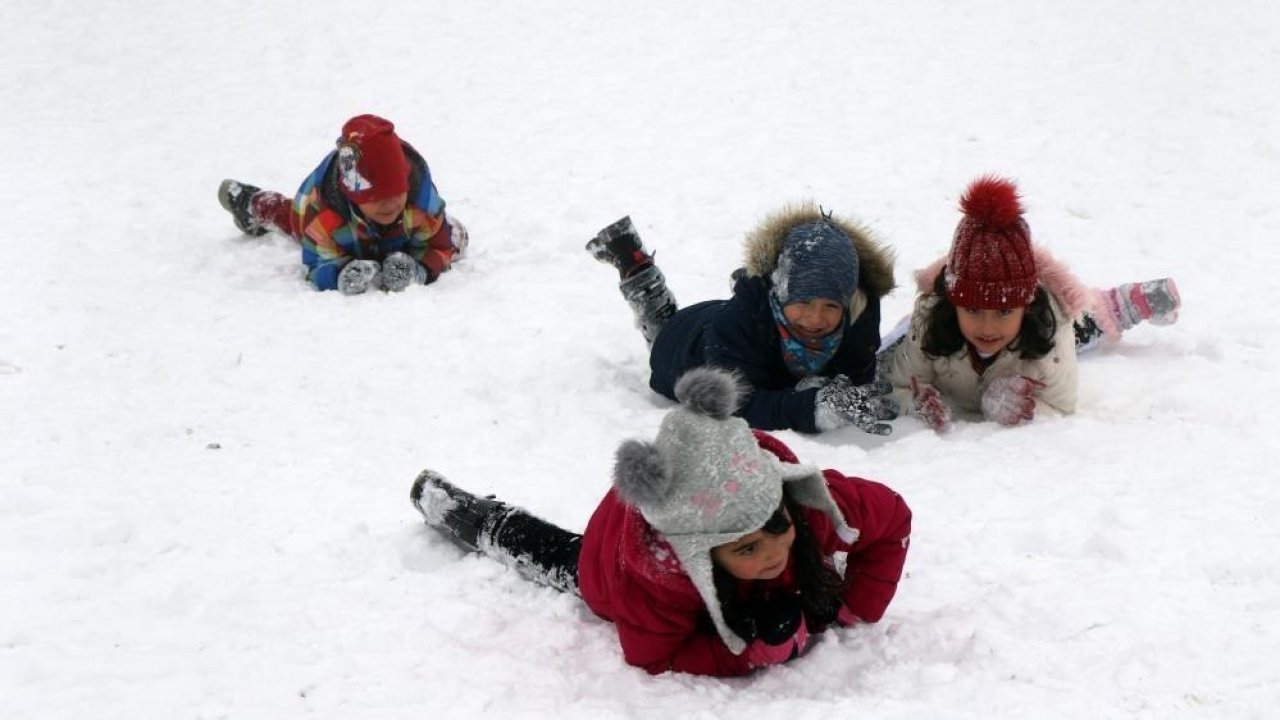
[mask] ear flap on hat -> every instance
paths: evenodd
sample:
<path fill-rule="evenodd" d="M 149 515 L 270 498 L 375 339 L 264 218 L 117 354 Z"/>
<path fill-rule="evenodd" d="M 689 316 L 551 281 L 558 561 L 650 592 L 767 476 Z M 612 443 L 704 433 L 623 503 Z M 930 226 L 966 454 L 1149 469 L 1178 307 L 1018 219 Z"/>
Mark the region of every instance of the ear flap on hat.
<path fill-rule="evenodd" d="M 822 511 L 827 514 L 838 536 L 844 541 L 851 544 L 856 541 L 860 534 L 858 530 L 849 526 L 843 514 L 833 499 L 827 486 L 826 480 L 821 471 L 810 465 L 787 463 L 779 461 L 784 491 L 791 499 L 802 505 Z"/>

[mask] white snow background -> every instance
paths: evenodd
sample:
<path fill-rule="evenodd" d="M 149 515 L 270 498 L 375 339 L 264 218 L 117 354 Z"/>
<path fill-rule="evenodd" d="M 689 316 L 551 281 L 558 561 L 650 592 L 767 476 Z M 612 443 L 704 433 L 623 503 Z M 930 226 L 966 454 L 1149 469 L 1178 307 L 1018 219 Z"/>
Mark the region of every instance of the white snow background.
<path fill-rule="evenodd" d="M 467 718 L 471 717 L 904 718 L 1271 718 L 1280 710 L 1280 491 L 1276 483 L 1280 333 L 1276 304 L 1280 199 L 1280 11 L 1272 0 L 781 2 L 194 2 L 11 0 L 0 5 L 0 110 L 3 279 L 0 286 L 0 718 Z M 406 494 L 423 466 L 579 530 L 608 486 L 613 450 L 625 437 L 651 438 L 669 403 L 647 389 L 647 355 L 610 271 L 582 249 L 597 229 L 629 212 L 684 303 L 726 295 L 745 231 L 787 201 L 809 199 L 864 222 L 897 251 L 899 289 L 885 301 L 885 329 L 912 304 L 912 272 L 947 250 L 963 186 L 987 171 L 1018 180 L 1035 237 L 1097 286 L 1175 275 L 1185 303 L 1178 325 L 1140 328 L 1081 362 L 1079 413 L 1014 429 L 968 422 L 942 438 L 908 418 L 883 442 L 852 429 L 818 437 L 779 433 L 806 461 L 889 483 L 915 510 L 913 546 L 898 594 L 881 624 L 828 633 L 804 659 L 740 680 L 648 675 L 623 663 L 613 629 L 571 597 L 536 587 L 488 559 L 465 555 L 424 526 Z M 381 113 L 427 157 L 448 208 L 470 226 L 473 250 L 434 286 L 352 298 L 309 289 L 291 240 L 243 238 L 214 199 L 218 181 L 229 176 L 292 194 L 352 114 Z"/>

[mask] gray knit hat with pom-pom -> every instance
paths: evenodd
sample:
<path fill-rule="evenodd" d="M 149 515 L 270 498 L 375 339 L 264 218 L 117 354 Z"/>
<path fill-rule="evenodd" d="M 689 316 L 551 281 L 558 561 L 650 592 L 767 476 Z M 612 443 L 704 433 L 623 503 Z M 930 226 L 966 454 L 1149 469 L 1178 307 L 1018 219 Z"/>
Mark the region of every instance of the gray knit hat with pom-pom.
<path fill-rule="evenodd" d="M 839 534 L 850 543 L 857 537 L 833 501 L 820 471 L 816 467 L 783 462 L 760 446 L 746 421 L 734 415 L 746 392 L 736 374 L 710 367 L 699 367 L 685 373 L 675 385 L 675 394 L 681 405 L 666 414 L 654 442 L 624 441 L 617 452 L 613 483 L 621 500 L 638 509 L 645 520 L 665 538 L 703 599 L 719 633 L 731 651 L 738 655 L 746 648 L 746 642 L 726 626 L 713 580 L 711 551 L 715 546 L 734 541 L 760 529 L 781 505 L 785 482 L 794 501 L 827 512 Z"/>

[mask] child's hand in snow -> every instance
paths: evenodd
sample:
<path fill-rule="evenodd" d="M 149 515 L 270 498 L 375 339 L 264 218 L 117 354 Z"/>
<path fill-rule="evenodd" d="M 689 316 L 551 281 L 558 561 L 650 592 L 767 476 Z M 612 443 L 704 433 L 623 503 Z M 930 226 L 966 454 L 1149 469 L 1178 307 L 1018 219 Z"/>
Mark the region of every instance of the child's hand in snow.
<path fill-rule="evenodd" d="M 1025 376 L 998 377 L 991 382 L 982 396 L 981 405 L 985 417 L 1007 426 L 1021 425 L 1033 419 L 1035 410 L 1035 392 L 1046 385 L 1042 382 Z"/>
<path fill-rule="evenodd" d="M 923 420 L 930 428 L 939 433 L 945 432 L 950 428 L 951 418 L 951 410 L 936 387 L 928 383 L 922 383 L 913 375 L 910 386 L 913 399 L 912 412 Z"/>

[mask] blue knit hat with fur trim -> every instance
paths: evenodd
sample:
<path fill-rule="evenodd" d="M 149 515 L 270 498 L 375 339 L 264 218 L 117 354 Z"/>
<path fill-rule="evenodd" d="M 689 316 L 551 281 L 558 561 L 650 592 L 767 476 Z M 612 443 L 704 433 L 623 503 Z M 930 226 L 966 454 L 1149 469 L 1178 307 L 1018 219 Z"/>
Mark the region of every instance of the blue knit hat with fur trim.
<path fill-rule="evenodd" d="M 860 269 L 858 256 L 851 239 L 833 222 L 825 218 L 796 225 L 788 232 L 778 257 L 777 265 L 771 276 L 774 294 L 782 305 L 820 298 L 836 301 L 847 307 L 850 299 L 857 287 Z"/>

